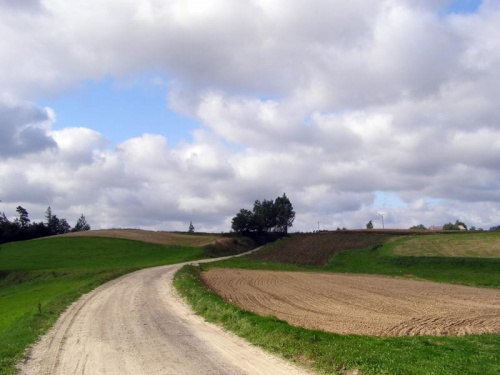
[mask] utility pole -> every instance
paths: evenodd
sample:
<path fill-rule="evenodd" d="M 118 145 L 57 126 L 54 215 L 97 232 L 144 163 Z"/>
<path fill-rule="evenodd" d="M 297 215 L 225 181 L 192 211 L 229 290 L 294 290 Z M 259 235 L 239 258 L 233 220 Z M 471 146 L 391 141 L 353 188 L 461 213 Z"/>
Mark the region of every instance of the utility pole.
<path fill-rule="evenodd" d="M 384 214 L 380 214 L 379 212 L 380 217 L 381 215 L 383 229 L 385 229 L 384 224 Z"/>
<path fill-rule="evenodd" d="M 318 222 L 318 233 L 320 229 L 320 222 Z"/>

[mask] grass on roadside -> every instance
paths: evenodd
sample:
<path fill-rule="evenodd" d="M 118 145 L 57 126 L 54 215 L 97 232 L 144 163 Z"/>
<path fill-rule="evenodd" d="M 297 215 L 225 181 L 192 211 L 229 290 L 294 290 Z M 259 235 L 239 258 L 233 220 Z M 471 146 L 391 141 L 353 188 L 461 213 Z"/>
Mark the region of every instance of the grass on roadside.
<path fill-rule="evenodd" d="M 41 240 L 9 243 L 1 245 L 0 250 L 0 375 L 15 373 L 15 364 L 22 359 L 24 350 L 51 326 L 66 307 L 85 293 L 105 282 L 132 271 L 147 267 L 177 263 L 207 257 L 203 248 L 165 246 L 121 239 L 73 237 L 75 238 L 49 238 Z"/>
<path fill-rule="evenodd" d="M 353 335 L 342 335 L 317 331 L 312 331 L 292 326 L 273 317 L 262 317 L 225 302 L 221 297 L 205 288 L 200 281 L 200 267 L 185 266 L 175 275 L 174 285 L 195 311 L 209 321 L 220 325 L 252 343 L 286 358 L 322 373 L 342 373 L 350 369 L 358 369 L 363 374 L 489 374 L 500 373 L 500 335 L 476 335 L 456 337 L 435 337 L 429 336 L 407 337 L 389 337 L 385 338 Z"/>

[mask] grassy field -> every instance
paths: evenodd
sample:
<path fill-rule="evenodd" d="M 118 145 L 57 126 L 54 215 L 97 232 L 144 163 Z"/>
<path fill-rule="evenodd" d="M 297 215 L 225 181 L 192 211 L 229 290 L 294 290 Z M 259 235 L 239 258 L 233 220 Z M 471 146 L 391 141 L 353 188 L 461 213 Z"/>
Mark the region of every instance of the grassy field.
<path fill-rule="evenodd" d="M 352 335 L 342 335 L 317 331 L 312 331 L 292 326 L 273 317 L 263 317 L 241 309 L 224 301 L 220 296 L 207 290 L 200 281 L 200 267 L 185 266 L 177 273 L 174 280 L 175 287 L 187 300 L 196 312 L 209 321 L 219 324 L 250 342 L 267 350 L 283 356 L 302 365 L 323 373 L 347 374 L 349 370 L 359 370 L 363 374 L 500 374 L 500 335 L 475 335 L 456 337 L 436 337 L 428 336 L 406 337 L 379 337 Z M 203 264 L 204 269 L 209 264 Z"/>
<path fill-rule="evenodd" d="M 455 337 L 378 337 L 351 335 L 341 335 L 297 328 L 271 317 L 261 317 L 229 304 L 203 286 L 199 279 L 200 269 L 195 267 L 184 267 L 175 278 L 175 285 L 196 311 L 210 321 L 218 323 L 254 344 L 325 373 L 344 373 L 349 369 L 358 369 L 364 374 L 500 374 L 500 335 L 474 335 Z M 438 234 L 430 236 L 378 237 L 368 234 L 364 239 L 354 238 L 366 233 L 352 233 L 345 237 L 346 233 L 329 233 L 330 238 L 317 238 L 320 234 L 294 235 L 267 246 L 252 255 L 203 265 L 203 269 L 218 267 L 299 271 L 379 274 L 414 279 L 425 279 L 433 281 L 500 288 L 500 258 L 491 256 L 489 245 L 496 246 L 500 241 L 500 233 Z M 331 254 L 329 259 L 318 261 L 325 258 L 325 254 Z M 433 246 L 419 245 L 419 241 Z M 457 244 L 455 252 L 452 244 Z"/>
<path fill-rule="evenodd" d="M 392 248 L 395 255 L 406 256 L 441 257 L 480 258 L 500 258 L 500 237 L 499 233 L 491 232 L 483 232 L 485 233 L 459 234 L 437 235 L 433 236 L 413 237 L 399 239 Z"/>
<path fill-rule="evenodd" d="M 26 347 L 32 343 L 53 324 L 63 309 L 80 296 L 107 281 L 129 272 L 142 268 L 183 262 L 227 253 L 231 251 L 238 252 L 249 249 L 250 242 L 236 238 L 217 238 L 219 242 L 207 247 L 194 247 L 166 246 L 122 239 L 81 237 L 60 237 L 5 244 L 0 247 L 0 374 L 13 374 L 15 362 L 20 360 Z M 183 243 L 188 243 L 192 238 L 195 243 L 199 243 L 197 236 L 184 236 Z M 176 234 L 176 239 L 183 235 Z"/>

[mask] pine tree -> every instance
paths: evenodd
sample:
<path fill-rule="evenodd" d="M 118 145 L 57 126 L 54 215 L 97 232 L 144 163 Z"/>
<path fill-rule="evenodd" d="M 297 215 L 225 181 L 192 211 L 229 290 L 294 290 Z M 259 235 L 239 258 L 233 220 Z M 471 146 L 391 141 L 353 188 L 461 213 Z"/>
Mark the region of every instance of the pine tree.
<path fill-rule="evenodd" d="M 90 225 L 88 224 L 84 215 L 82 213 L 81 215 L 77 222 L 72 230 L 72 232 L 87 231 L 91 229 Z"/>

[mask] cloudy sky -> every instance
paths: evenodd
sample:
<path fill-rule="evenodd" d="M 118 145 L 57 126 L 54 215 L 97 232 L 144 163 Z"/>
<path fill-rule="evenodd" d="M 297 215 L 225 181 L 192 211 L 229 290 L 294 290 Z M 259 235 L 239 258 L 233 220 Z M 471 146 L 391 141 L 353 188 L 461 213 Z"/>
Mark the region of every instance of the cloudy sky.
<path fill-rule="evenodd" d="M 363 227 L 369 219 L 381 228 L 379 213 L 384 213 L 386 227 L 404 228 L 421 223 L 427 226 L 460 219 L 471 225 L 487 228 L 500 222 L 500 1 L 496 0 L 301 0 L 0 0 L 0 210 L 13 218 L 17 204 L 27 208 L 33 221 L 42 219 L 47 206 L 73 224 L 83 212 L 93 228 L 128 227 L 186 231 L 191 220 L 199 231 L 229 231 L 231 218 L 241 207 L 251 208 L 255 199 L 272 199 L 286 192 L 297 211 L 294 230 L 330 229 Z"/>

